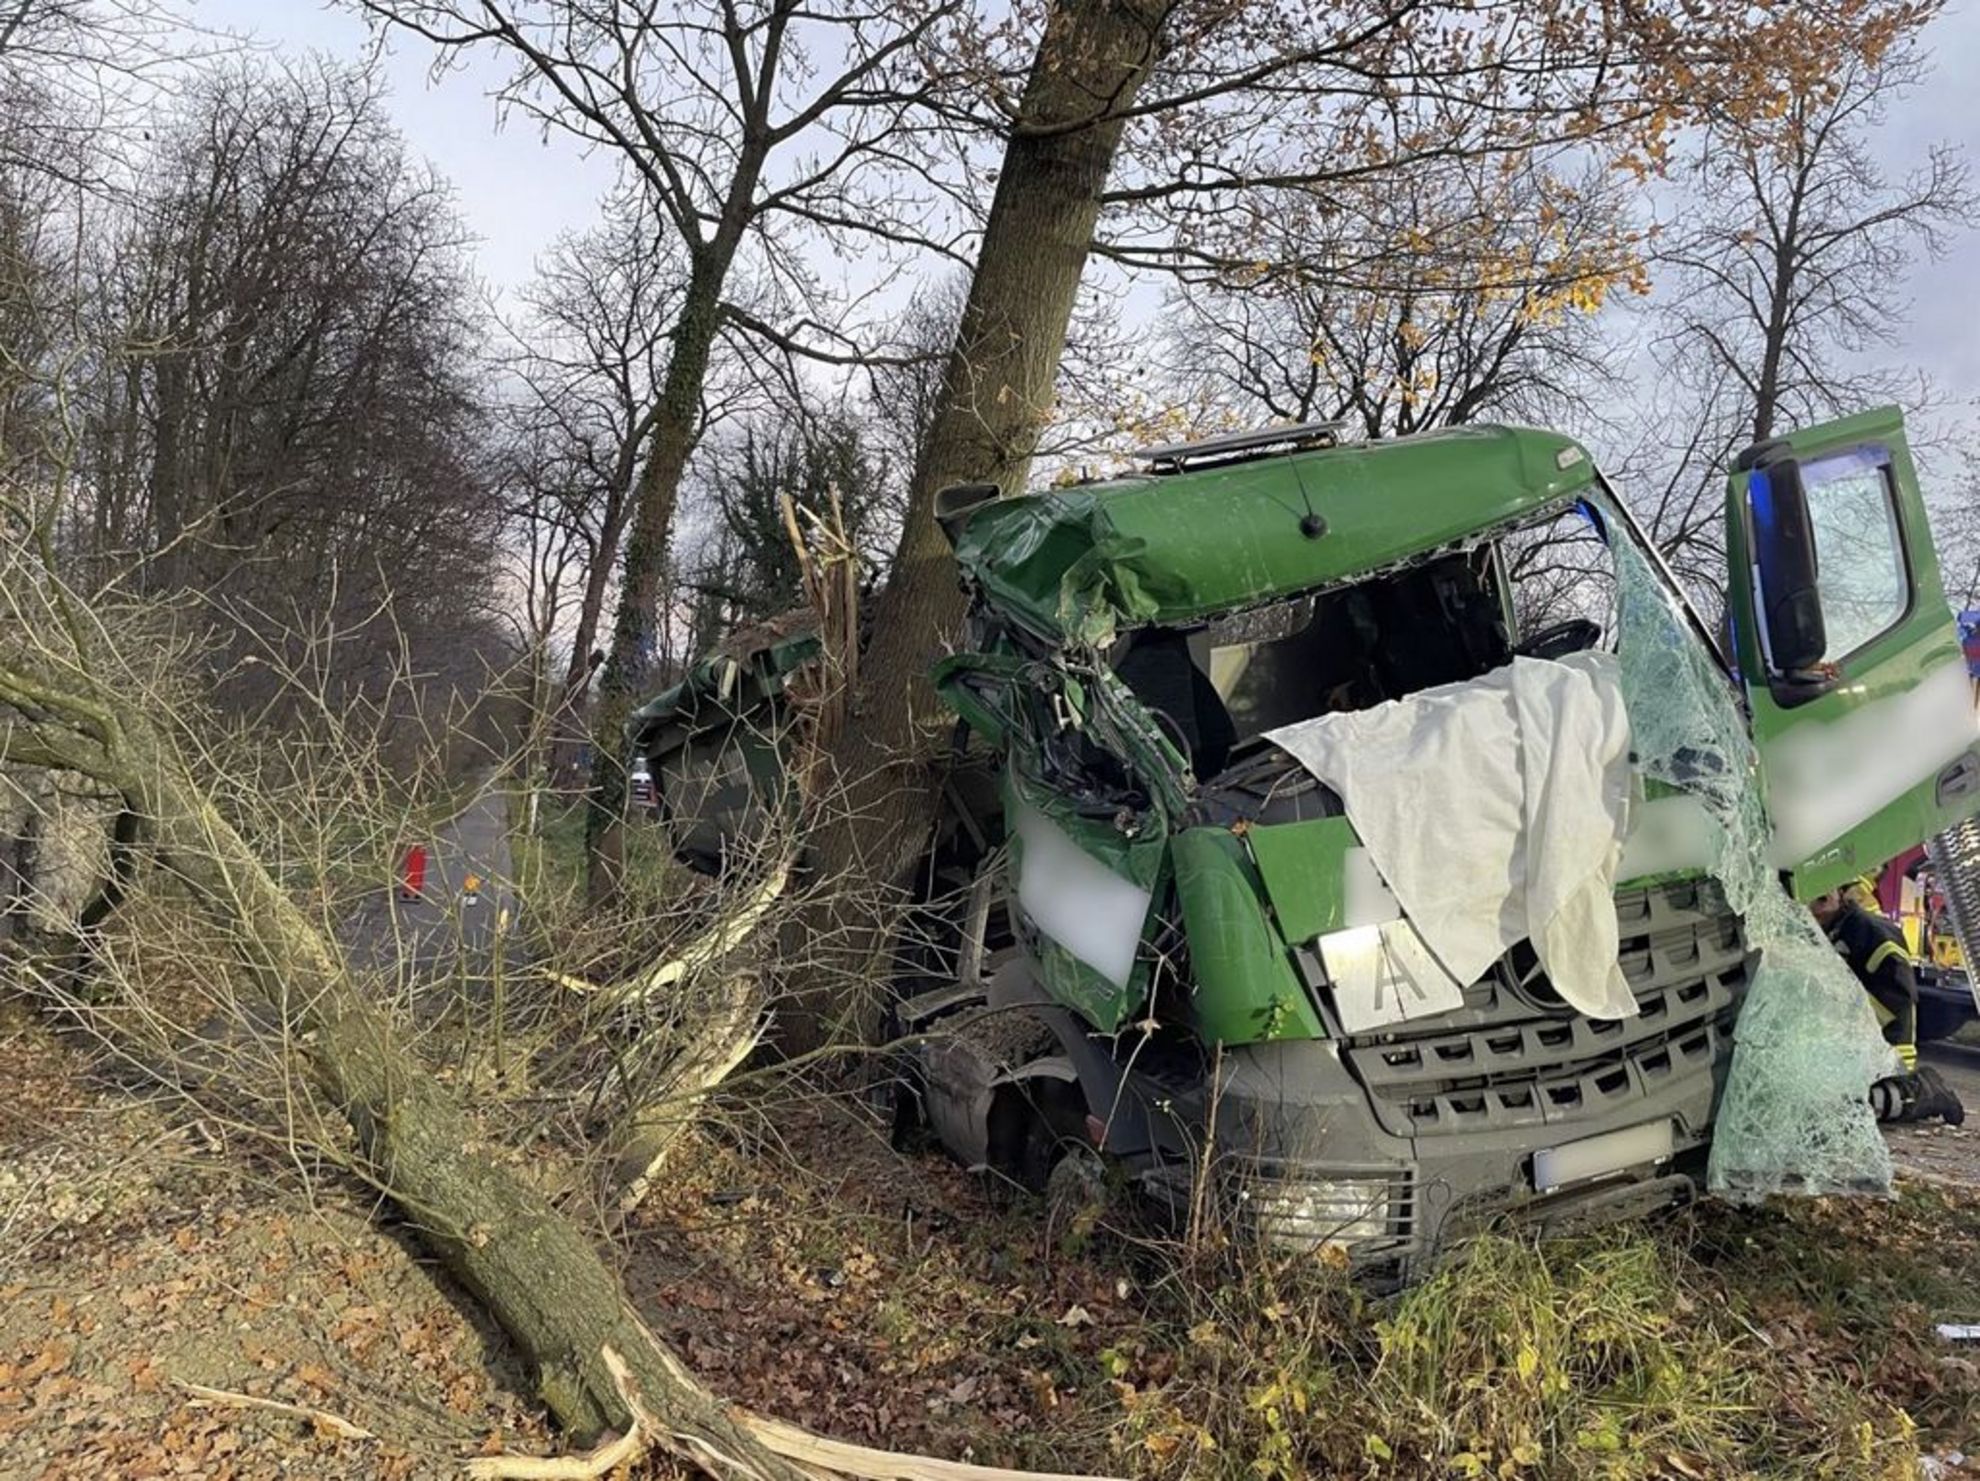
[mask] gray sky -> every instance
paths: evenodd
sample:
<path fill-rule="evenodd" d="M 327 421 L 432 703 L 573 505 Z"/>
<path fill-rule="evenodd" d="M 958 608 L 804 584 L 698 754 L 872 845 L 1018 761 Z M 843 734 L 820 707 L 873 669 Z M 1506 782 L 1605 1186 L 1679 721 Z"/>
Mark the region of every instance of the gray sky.
<path fill-rule="evenodd" d="M 463 217 L 478 241 L 479 271 L 497 289 L 513 289 L 527 279 L 533 262 L 559 232 L 588 225 L 612 172 L 603 158 L 586 158 L 564 137 L 544 138 L 520 118 L 498 130 L 492 94 L 504 74 L 487 60 L 429 81 L 430 54 L 408 36 L 391 40 L 386 66 L 394 114 L 407 138 L 454 185 Z M 1968 232 L 1938 262 L 1918 264 L 1909 286 L 1914 312 L 1898 354 L 1929 371 L 1951 397 L 1970 404 L 1980 399 L 1980 340 L 1973 308 L 1980 276 L 1980 233 Z M 1894 168 L 1933 140 L 1951 140 L 1980 162 L 1980 106 L 1973 94 L 1980 72 L 1980 0 L 1955 0 L 1928 33 L 1935 69 L 1926 85 L 1892 115 L 1879 151 Z M 202 24 L 250 36 L 281 53 L 317 49 L 342 59 L 357 59 L 370 43 L 363 20 L 308 0 L 197 0 L 196 15 Z"/>
<path fill-rule="evenodd" d="M 1956 0 L 1926 34 L 1934 69 L 1925 86 L 1892 115 L 1881 139 L 1881 156 L 1892 170 L 1920 156 L 1931 141 L 1946 141 L 1959 146 L 1980 172 L 1980 100 L 1975 97 L 1975 79 L 1980 77 L 1980 0 Z M 1942 260 L 1918 264 L 1909 286 L 1913 313 L 1901 344 L 1911 350 L 1911 360 L 1931 371 L 1948 393 L 1969 403 L 1980 400 L 1980 338 L 1975 321 L 1976 280 L 1980 280 L 1980 232 L 1969 231 L 1956 241 Z"/>
<path fill-rule="evenodd" d="M 493 93 L 505 78 L 503 70 L 485 58 L 430 81 L 431 51 L 412 37 L 401 35 L 390 39 L 384 72 L 391 88 L 391 112 L 412 148 L 425 156 L 455 189 L 463 218 L 476 239 L 480 274 L 495 288 L 512 289 L 527 280 L 534 260 L 560 232 L 588 226 L 613 175 L 607 160 L 585 157 L 567 137 L 544 138 L 526 119 L 516 118 L 499 128 Z M 195 18 L 201 25 L 251 38 L 280 55 L 316 50 L 341 60 L 356 61 L 370 50 L 371 34 L 361 17 L 306 0 L 196 0 Z"/>

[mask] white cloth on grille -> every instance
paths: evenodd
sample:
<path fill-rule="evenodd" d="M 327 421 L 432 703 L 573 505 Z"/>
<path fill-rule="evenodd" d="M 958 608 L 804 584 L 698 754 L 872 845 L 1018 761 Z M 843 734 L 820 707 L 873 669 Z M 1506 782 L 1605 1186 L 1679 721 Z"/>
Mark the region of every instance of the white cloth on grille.
<path fill-rule="evenodd" d="M 1268 737 L 1341 797 L 1350 820 L 1377 869 L 1430 950 L 1460 984 L 1475 981 L 1516 941 L 1529 939 L 1557 994 L 1578 1011 L 1601 1020 L 1633 1017 L 1638 1006 L 1617 961 L 1619 930 L 1612 896 L 1630 804 L 1629 730 L 1613 656 L 1583 652 L 1558 661 L 1522 657 L 1477 679 L 1433 688 L 1364 711 L 1328 714 L 1269 732 Z"/>

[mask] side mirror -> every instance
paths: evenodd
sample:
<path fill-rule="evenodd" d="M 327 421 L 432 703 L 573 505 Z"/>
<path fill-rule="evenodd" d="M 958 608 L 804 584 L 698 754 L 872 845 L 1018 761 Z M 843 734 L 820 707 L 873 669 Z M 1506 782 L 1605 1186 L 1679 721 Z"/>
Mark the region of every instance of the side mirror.
<path fill-rule="evenodd" d="M 1782 705 L 1802 704 L 1833 687 L 1837 676 L 1832 665 L 1824 664 L 1827 637 L 1818 580 L 1818 555 L 1800 465 L 1785 442 L 1776 440 L 1755 445 L 1742 453 L 1735 467 L 1747 474 L 1747 499 L 1755 576 L 1754 602 L 1770 690 Z"/>
<path fill-rule="evenodd" d="M 971 516 L 984 505 L 996 500 L 1001 492 L 999 486 L 993 483 L 963 483 L 943 487 L 936 492 L 933 502 L 933 517 L 953 549 Z"/>

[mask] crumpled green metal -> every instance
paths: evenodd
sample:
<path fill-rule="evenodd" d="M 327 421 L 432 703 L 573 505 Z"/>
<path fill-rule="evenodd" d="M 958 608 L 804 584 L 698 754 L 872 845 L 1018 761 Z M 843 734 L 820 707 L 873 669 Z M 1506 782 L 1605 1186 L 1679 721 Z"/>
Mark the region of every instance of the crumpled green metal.
<path fill-rule="evenodd" d="M 1708 1168 L 1709 1191 L 1736 1201 L 1756 1201 L 1770 1194 L 1890 1193 L 1891 1157 L 1866 1098 L 1872 1082 L 1899 1069 L 1893 1050 L 1882 1040 L 1868 996 L 1808 913 L 1787 891 L 1774 868 L 1755 749 L 1727 681 L 1687 622 L 1664 581 L 1611 515 L 1611 551 L 1618 576 L 1621 682 L 1639 772 L 1695 796 L 1714 825 L 1712 874 L 1746 925 L 1747 941 L 1760 957 L 1736 1025 L 1734 1053 L 1715 1124 Z"/>
<path fill-rule="evenodd" d="M 982 592 L 998 612 L 1053 646 L 1102 651 L 1123 631 L 1152 623 L 1187 624 L 1369 574 L 1461 541 L 1591 486 L 1592 464 L 1581 446 L 1555 433 L 1511 427 L 1465 426 L 1381 441 L 1194 468 L 1174 474 L 1140 474 L 991 501 L 975 510 L 955 538 L 956 559 L 966 584 Z"/>

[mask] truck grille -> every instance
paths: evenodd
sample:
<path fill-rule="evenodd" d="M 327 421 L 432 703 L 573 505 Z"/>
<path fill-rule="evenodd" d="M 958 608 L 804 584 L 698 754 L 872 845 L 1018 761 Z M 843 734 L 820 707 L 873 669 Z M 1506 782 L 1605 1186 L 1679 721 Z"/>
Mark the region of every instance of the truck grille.
<path fill-rule="evenodd" d="M 1946 901 L 1953 930 L 1969 973 L 1980 971 L 1980 816 L 1965 820 L 1927 842 L 1926 849 Z"/>
<path fill-rule="evenodd" d="M 1342 1059 L 1365 1085 L 1377 1118 L 1392 1134 L 1427 1137 L 1542 1124 L 1565 1125 L 1598 1118 L 1679 1078 L 1707 1072 L 1730 1051 L 1732 1023 L 1750 971 L 1741 926 L 1712 884 L 1689 882 L 1617 892 L 1621 965 L 1640 1005 L 1638 1018 L 1605 1022 L 1579 1016 L 1559 1001 L 1523 943 L 1466 992 L 1465 1008 L 1398 1029 L 1341 1038 Z"/>

